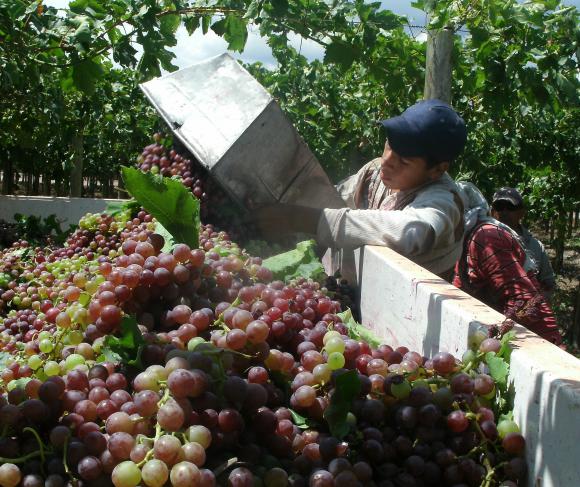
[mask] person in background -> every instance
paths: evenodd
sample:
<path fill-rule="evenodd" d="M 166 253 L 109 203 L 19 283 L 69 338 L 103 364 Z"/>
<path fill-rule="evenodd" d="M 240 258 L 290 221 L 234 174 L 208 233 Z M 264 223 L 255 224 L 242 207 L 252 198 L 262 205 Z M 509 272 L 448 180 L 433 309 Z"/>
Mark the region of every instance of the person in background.
<path fill-rule="evenodd" d="M 464 121 L 448 104 L 438 100 L 426 100 L 411 106 L 400 115 L 381 122 L 386 132 L 387 139 L 382 156 L 368 163 L 356 174 L 339 184 L 337 188 L 347 207 L 336 209 L 317 209 L 285 204 L 279 204 L 262 208 L 255 212 L 252 219 L 267 237 L 275 237 L 285 233 L 306 233 L 315 235 L 320 246 L 336 249 L 352 249 L 365 245 L 387 246 L 435 273 L 450 280 L 455 263 L 461 252 L 463 229 L 463 204 L 458 187 L 446 172 L 452 163 L 462 152 L 466 142 L 467 133 Z"/>
<path fill-rule="evenodd" d="M 555 287 L 555 276 L 547 253 L 542 243 L 531 235 L 530 231 L 521 224 L 526 212 L 523 199 L 521 195 L 515 188 L 503 187 L 496 192 L 493 196 L 492 203 L 492 216 L 512 229 L 520 236 L 522 242 L 532 259 L 536 262 L 537 268 L 537 278 L 546 297 L 550 299 Z"/>
<path fill-rule="evenodd" d="M 466 234 L 463 246 L 463 252 L 456 265 L 453 284 L 488 305 L 549 341 L 557 345 L 561 344 L 562 340 L 553 312 L 536 277 L 536 263 L 528 255 L 518 234 L 508 226 L 490 216 L 489 207 L 486 200 L 476 187 L 470 183 L 459 183 L 466 198 L 468 210 L 465 215 Z"/>

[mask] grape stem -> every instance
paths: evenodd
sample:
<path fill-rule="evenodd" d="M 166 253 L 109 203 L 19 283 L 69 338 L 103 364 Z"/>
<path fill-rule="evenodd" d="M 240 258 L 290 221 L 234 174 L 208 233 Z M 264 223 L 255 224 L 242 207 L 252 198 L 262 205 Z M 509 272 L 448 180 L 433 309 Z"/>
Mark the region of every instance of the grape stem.
<path fill-rule="evenodd" d="M 74 476 L 71 472 L 68 465 L 67 458 L 68 447 L 69 441 L 69 437 L 67 437 L 64 443 L 63 450 L 63 463 L 65 471 L 65 472 L 71 479 L 76 480 Z"/>
<path fill-rule="evenodd" d="M 29 460 L 30 459 L 37 457 L 41 455 L 41 451 L 35 451 L 21 457 L 15 458 L 14 459 L 8 458 L 0 457 L 0 464 L 9 463 L 17 464 L 18 463 L 23 463 Z"/>
<path fill-rule="evenodd" d="M 22 432 L 28 431 L 34 435 L 38 443 L 40 451 L 41 460 L 43 465 L 44 465 L 45 461 L 44 449 L 45 447 L 44 443 L 43 443 L 35 429 L 29 427 L 25 427 Z"/>
<path fill-rule="evenodd" d="M 499 463 L 495 468 L 491 466 L 488 458 L 484 457 L 483 463 L 487 471 L 487 473 L 481 484 L 481 487 L 492 487 L 493 478 L 497 469 L 502 467 L 507 464 L 507 462 Z"/>
<path fill-rule="evenodd" d="M 151 448 L 146 454 L 144 458 L 137 465 L 137 467 L 141 467 L 153 456 L 154 452 L 154 448 Z M 155 437 L 152 442 L 154 442 L 161 436 L 162 430 L 162 429 L 159 423 L 156 423 L 156 426 Z"/>
<path fill-rule="evenodd" d="M 166 403 L 170 396 L 170 392 L 169 388 L 166 388 L 162 397 L 158 402 L 158 404 L 157 402 L 158 408 L 162 406 Z"/>

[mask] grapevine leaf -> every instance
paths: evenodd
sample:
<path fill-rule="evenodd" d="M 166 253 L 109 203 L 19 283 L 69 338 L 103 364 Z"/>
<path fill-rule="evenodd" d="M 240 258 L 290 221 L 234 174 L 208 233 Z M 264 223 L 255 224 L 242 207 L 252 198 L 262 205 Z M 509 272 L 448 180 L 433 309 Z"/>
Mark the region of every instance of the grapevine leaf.
<path fill-rule="evenodd" d="M 330 43 L 326 49 L 324 60 L 325 63 L 335 63 L 341 66 L 345 69 L 349 68 L 360 55 L 360 50 L 351 44 L 337 39 Z"/>
<path fill-rule="evenodd" d="M 108 360 L 119 361 L 142 369 L 141 354 L 145 341 L 134 317 L 125 316 L 121 323 L 121 333 L 120 338 L 110 334 L 106 338 L 102 352 Z"/>
<path fill-rule="evenodd" d="M 509 372 L 509 366 L 507 362 L 502 358 L 497 356 L 494 352 L 487 352 L 485 356 L 485 360 L 490 370 L 490 374 L 497 384 L 501 386 L 506 386 L 507 377 Z"/>
<path fill-rule="evenodd" d="M 176 243 L 184 243 L 195 249 L 199 245 L 200 209 L 199 202 L 183 184 L 179 181 L 148 173 L 144 173 L 135 168 L 122 167 L 123 180 L 130 194 L 150 213 L 155 217 L 172 236 Z"/>
<path fill-rule="evenodd" d="M 241 18 L 236 15 L 230 14 L 223 19 L 214 23 L 211 28 L 217 35 L 222 36 L 228 43 L 228 49 L 234 51 L 242 52 L 244 48 L 248 36 L 246 22 Z"/>
<path fill-rule="evenodd" d="M 366 327 L 356 322 L 353 317 L 350 308 L 347 308 L 347 310 L 336 315 L 342 319 L 342 323 L 347 327 L 349 337 L 358 341 L 363 341 L 369 344 L 372 348 L 376 348 L 382 344 L 381 340 L 377 337 Z"/>
<path fill-rule="evenodd" d="M 292 416 L 293 421 L 296 426 L 301 429 L 307 429 L 312 427 L 316 424 L 315 423 L 309 419 L 303 416 L 302 416 L 292 409 L 288 408 Z"/>
<path fill-rule="evenodd" d="M 309 240 L 298 243 L 295 249 L 271 257 L 263 261 L 263 265 L 273 273 L 274 278 L 287 281 L 300 277 L 315 279 L 319 278 L 324 272 L 324 269 L 314 250 L 316 245 L 315 240 Z"/>
<path fill-rule="evenodd" d="M 181 21 L 179 14 L 168 14 L 161 17 L 160 24 L 160 32 L 164 35 L 171 35 L 175 33 L 179 26 Z"/>
<path fill-rule="evenodd" d="M 511 356 L 512 349 L 510 343 L 515 337 L 515 332 L 511 331 L 503 336 L 501 340 L 501 346 L 497 354 L 498 357 L 502 357 L 508 364 Z"/>
<path fill-rule="evenodd" d="M 114 201 L 108 202 L 104 212 L 108 215 L 113 216 L 119 215 L 128 211 L 132 214 L 140 209 L 141 205 L 134 199 L 129 200 L 121 202 L 116 202 Z"/>
<path fill-rule="evenodd" d="M 350 370 L 336 377 L 336 385 L 334 393 L 331 398 L 329 407 L 324 411 L 324 417 L 328 423 L 331 434 L 339 439 L 343 438 L 349 431 L 349 426 L 347 422 L 347 415 L 350 409 L 352 402 L 360 393 L 361 383 L 356 370 Z"/>
<path fill-rule="evenodd" d="M 164 245 L 161 251 L 168 253 L 172 251 L 176 244 L 176 243 L 173 237 L 167 230 L 160 222 L 156 222 L 155 229 L 155 233 L 161 235 L 164 239 Z"/>
<path fill-rule="evenodd" d="M 72 79 L 74 84 L 77 89 L 87 94 L 94 93 L 96 81 L 103 75 L 103 70 L 100 64 L 90 59 L 86 59 L 72 66 Z"/>

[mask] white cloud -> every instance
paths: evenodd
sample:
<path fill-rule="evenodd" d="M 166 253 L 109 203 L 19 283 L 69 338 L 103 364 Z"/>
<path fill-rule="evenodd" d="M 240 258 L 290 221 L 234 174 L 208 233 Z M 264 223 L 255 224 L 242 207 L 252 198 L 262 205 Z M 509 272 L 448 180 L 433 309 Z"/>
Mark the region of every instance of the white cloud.
<path fill-rule="evenodd" d="M 178 67 L 182 68 L 197 62 L 220 54 L 227 51 L 227 42 L 210 30 L 204 35 L 200 29 L 196 30 L 190 37 L 185 28 L 180 27 L 177 32 L 177 45 L 171 49 L 176 55 L 174 62 Z M 260 36 L 257 28 L 250 29 L 243 53 L 229 52 L 236 58 L 248 63 L 261 62 L 266 66 L 272 68 L 276 67 L 276 62 L 268 45 L 266 39 Z M 295 34 L 289 34 L 289 43 L 310 60 L 323 58 L 324 53 L 322 47 L 314 41 L 302 38 Z"/>

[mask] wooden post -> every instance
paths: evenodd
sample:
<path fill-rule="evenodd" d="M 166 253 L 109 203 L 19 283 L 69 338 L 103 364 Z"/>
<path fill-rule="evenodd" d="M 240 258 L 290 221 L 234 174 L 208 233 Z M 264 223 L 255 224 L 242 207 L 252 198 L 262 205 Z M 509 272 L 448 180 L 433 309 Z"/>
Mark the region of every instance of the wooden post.
<path fill-rule="evenodd" d="M 429 30 L 427 43 L 424 100 L 436 98 L 451 104 L 451 85 L 452 65 L 453 31 L 447 28 L 443 28 L 438 30 Z"/>
<path fill-rule="evenodd" d="M 84 150 L 83 145 L 83 136 L 81 131 L 72 137 L 71 145 L 73 150 L 73 167 L 70 176 L 70 197 L 82 197 L 83 181 L 82 177 L 83 173 L 83 154 Z"/>

